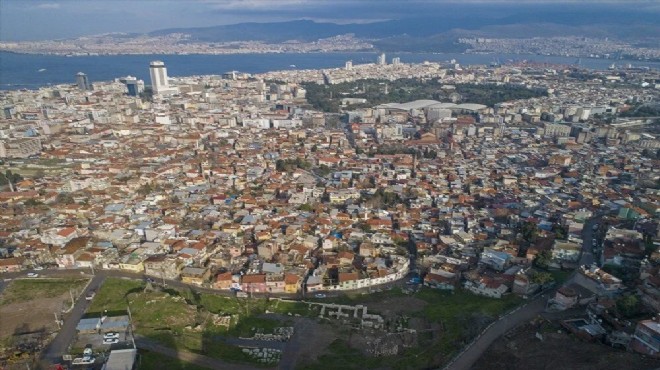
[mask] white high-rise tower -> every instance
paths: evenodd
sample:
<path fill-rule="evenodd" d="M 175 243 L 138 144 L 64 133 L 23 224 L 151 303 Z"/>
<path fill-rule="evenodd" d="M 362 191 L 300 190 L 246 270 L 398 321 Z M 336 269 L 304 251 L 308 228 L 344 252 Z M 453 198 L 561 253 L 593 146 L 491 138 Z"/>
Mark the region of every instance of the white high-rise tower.
<path fill-rule="evenodd" d="M 152 61 L 150 64 L 150 73 L 152 89 L 154 94 L 161 94 L 166 91 L 170 90 L 168 80 L 167 73 L 167 69 L 162 61 Z"/>
<path fill-rule="evenodd" d="M 353 65 L 352 61 L 347 61 L 345 64 L 345 70 L 352 70 L 353 66 Z"/>
<path fill-rule="evenodd" d="M 385 65 L 387 64 L 386 57 L 385 53 L 383 53 L 378 56 L 377 63 L 379 65 Z"/>

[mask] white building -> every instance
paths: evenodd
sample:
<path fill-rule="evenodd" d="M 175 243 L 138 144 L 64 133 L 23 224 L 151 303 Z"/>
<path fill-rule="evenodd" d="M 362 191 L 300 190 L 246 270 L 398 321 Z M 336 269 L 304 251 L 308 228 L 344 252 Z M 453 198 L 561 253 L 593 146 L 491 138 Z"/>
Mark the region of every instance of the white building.
<path fill-rule="evenodd" d="M 159 95 L 157 94 L 164 95 L 171 94 L 177 92 L 177 89 L 174 87 L 170 87 L 167 74 L 167 69 L 162 61 L 152 61 L 150 64 L 150 75 L 152 88 L 154 94 Z"/>

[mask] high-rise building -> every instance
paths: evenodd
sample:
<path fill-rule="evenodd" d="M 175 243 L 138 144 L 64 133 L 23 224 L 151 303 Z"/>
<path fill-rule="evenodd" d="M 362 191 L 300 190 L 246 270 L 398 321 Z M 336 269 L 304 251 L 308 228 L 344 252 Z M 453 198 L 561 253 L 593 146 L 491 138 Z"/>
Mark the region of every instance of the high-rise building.
<path fill-rule="evenodd" d="M 396 57 L 392 58 L 392 64 L 395 65 L 399 65 L 400 63 L 400 59 L 399 57 Z"/>
<path fill-rule="evenodd" d="M 386 57 L 385 53 L 382 53 L 382 54 L 378 56 L 377 63 L 379 65 L 385 65 L 387 64 Z"/>
<path fill-rule="evenodd" d="M 131 96 L 137 96 L 143 91 L 144 87 L 144 83 L 142 80 L 138 80 L 136 77 L 130 76 L 118 79 L 119 81 L 125 84 L 127 88 L 127 94 Z"/>
<path fill-rule="evenodd" d="M 347 61 L 345 64 L 345 70 L 352 70 L 353 65 L 352 61 Z"/>
<path fill-rule="evenodd" d="M 169 84 L 167 74 L 167 69 L 162 61 L 152 61 L 150 64 L 150 72 L 151 84 L 154 94 L 159 94 L 169 90 Z"/>
<path fill-rule="evenodd" d="M 79 89 L 84 90 L 91 90 L 91 86 L 89 82 L 88 78 L 86 74 L 82 72 L 78 72 L 76 75 L 76 83 Z"/>

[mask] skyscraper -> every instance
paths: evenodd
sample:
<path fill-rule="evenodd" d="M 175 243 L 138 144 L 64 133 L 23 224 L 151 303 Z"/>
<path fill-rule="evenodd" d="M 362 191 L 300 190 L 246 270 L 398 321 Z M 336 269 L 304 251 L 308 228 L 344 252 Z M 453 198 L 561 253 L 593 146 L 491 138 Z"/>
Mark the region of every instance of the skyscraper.
<path fill-rule="evenodd" d="M 386 57 L 385 53 L 382 53 L 382 54 L 378 56 L 377 63 L 379 65 L 385 65 L 387 64 Z"/>
<path fill-rule="evenodd" d="M 347 61 L 345 64 L 345 70 L 352 70 L 353 65 L 352 61 Z"/>
<path fill-rule="evenodd" d="M 82 72 L 78 72 L 76 75 L 76 83 L 79 89 L 84 90 L 91 90 L 91 86 L 89 82 L 88 78 L 86 74 Z"/>
<path fill-rule="evenodd" d="M 125 84 L 127 88 L 127 91 L 128 95 L 133 96 L 138 96 L 143 90 L 144 86 L 144 82 L 141 80 L 139 80 L 135 77 L 131 76 L 127 76 L 127 77 L 120 78 L 119 81 Z"/>
<path fill-rule="evenodd" d="M 167 69 L 162 61 L 152 61 L 150 64 L 150 72 L 151 84 L 154 94 L 160 94 L 164 92 L 169 90 L 169 86 L 167 74 Z"/>

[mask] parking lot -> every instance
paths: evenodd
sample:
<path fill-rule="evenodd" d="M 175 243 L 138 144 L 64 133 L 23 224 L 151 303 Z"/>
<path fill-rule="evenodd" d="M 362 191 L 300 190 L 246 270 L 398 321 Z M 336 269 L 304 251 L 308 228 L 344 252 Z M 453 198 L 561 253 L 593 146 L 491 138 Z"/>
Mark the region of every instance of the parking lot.
<path fill-rule="evenodd" d="M 107 352 L 111 349 L 132 348 L 132 341 L 128 332 L 116 333 L 118 334 L 117 343 L 104 343 L 104 335 L 97 332 L 98 333 L 79 333 L 74 344 L 72 345 L 73 353 L 71 353 L 74 357 L 82 354 L 82 349 L 91 344 L 94 353 Z"/>

